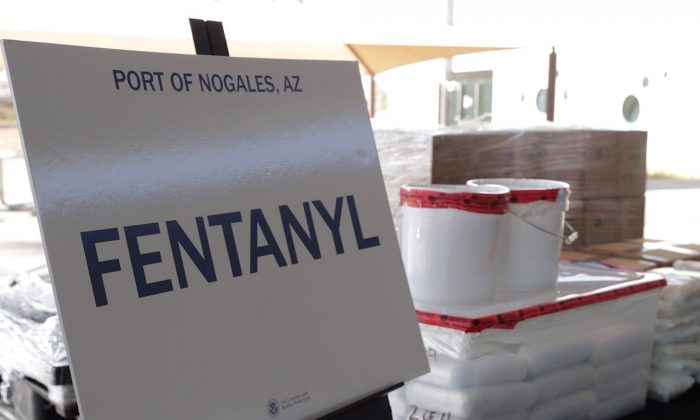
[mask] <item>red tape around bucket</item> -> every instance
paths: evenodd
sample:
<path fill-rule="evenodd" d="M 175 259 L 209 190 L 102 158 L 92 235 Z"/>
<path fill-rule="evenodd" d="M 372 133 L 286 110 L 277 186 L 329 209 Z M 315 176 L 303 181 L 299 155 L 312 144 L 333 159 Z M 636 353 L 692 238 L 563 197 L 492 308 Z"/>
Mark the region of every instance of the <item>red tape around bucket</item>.
<path fill-rule="evenodd" d="M 510 194 L 487 194 L 462 192 L 456 193 L 448 193 L 426 190 L 407 190 L 402 188 L 400 192 L 400 205 L 405 206 L 419 208 L 448 208 L 483 214 L 507 214 L 508 204 L 510 198 Z"/>
<path fill-rule="evenodd" d="M 538 201 L 543 201 L 556 202 L 561 189 L 548 189 L 546 190 L 511 190 L 511 203 L 518 204 L 527 204 Z"/>
<path fill-rule="evenodd" d="M 507 329 L 513 329 L 519 322 L 545 315 L 578 308 L 594 304 L 618 299 L 624 297 L 664 287 L 666 286 L 666 280 L 656 280 L 607 291 L 574 297 L 555 302 L 551 302 L 502 313 L 479 318 L 466 318 L 416 311 L 418 323 L 458 330 L 467 333 L 476 333 L 490 328 Z"/>

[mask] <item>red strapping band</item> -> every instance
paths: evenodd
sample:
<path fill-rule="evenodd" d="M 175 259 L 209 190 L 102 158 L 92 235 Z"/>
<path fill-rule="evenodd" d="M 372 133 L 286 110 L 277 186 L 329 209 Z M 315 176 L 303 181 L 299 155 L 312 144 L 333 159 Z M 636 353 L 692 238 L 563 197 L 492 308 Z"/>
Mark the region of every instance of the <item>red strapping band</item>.
<path fill-rule="evenodd" d="M 613 300 L 639 293 L 665 287 L 667 280 L 656 280 L 609 291 L 582 295 L 558 301 L 532 306 L 518 310 L 491 315 L 479 318 L 466 318 L 416 311 L 417 318 L 419 323 L 453 329 L 468 333 L 476 333 L 490 328 L 507 329 L 513 329 L 519 322 L 541 316 L 578 308 L 594 304 Z"/>
<path fill-rule="evenodd" d="M 492 194 L 470 193 L 463 192 L 455 193 L 448 193 L 426 190 L 407 190 L 402 188 L 400 191 L 400 205 L 405 206 L 419 208 L 448 208 L 484 214 L 507 214 L 508 204 L 510 200 L 510 194 L 506 193 L 502 194 Z"/>
<path fill-rule="evenodd" d="M 526 204 L 538 201 L 543 201 L 556 202 L 561 189 L 548 189 L 546 190 L 511 190 L 511 203 L 518 204 Z"/>

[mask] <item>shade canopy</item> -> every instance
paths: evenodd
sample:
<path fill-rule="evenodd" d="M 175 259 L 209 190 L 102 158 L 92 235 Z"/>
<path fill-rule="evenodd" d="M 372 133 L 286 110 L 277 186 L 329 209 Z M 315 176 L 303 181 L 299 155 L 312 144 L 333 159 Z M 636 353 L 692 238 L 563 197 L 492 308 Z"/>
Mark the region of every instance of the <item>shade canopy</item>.
<path fill-rule="evenodd" d="M 281 42 L 269 43 L 228 40 L 229 50 L 232 56 L 240 57 L 329 60 L 357 60 L 365 73 L 374 75 L 393 68 L 426 60 L 451 57 L 457 55 L 501 49 L 493 47 L 469 47 L 447 46 L 348 44 L 300 43 L 287 43 Z M 192 39 L 176 38 L 147 38 L 61 33 L 8 31 L 0 30 L 0 38 L 110 48 L 133 50 L 190 54 L 195 53 Z"/>
<path fill-rule="evenodd" d="M 346 44 L 347 48 L 351 51 L 353 55 L 360 63 L 367 73 L 374 75 L 393 68 L 405 65 L 428 60 L 440 58 L 449 58 L 457 55 L 496 50 L 502 48 L 486 47 L 466 47 L 444 46 L 400 45 L 380 45 L 358 44 Z"/>

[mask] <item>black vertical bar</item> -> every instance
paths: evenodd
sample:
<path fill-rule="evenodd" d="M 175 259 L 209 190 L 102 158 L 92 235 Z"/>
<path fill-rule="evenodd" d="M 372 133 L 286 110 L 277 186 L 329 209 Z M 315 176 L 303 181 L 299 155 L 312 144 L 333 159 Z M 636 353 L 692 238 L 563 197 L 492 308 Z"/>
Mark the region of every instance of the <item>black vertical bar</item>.
<path fill-rule="evenodd" d="M 403 386 L 403 382 L 387 388 L 366 398 L 362 399 L 332 413 L 319 417 L 318 420 L 350 420 L 361 419 L 384 420 L 391 420 L 393 417 L 387 394 Z"/>
<path fill-rule="evenodd" d="M 196 53 L 198 55 L 212 55 L 212 50 L 207 29 L 206 21 L 199 19 L 194 19 L 190 18 L 189 20 L 193 39 Z"/>
<path fill-rule="evenodd" d="M 226 39 L 222 22 L 214 21 L 205 21 L 211 49 L 211 55 L 225 56 L 229 56 L 229 53 Z"/>
<path fill-rule="evenodd" d="M 556 87 L 557 67 L 556 69 L 557 56 L 554 47 L 552 47 L 552 51 L 549 57 L 549 70 L 548 77 L 547 100 L 546 106 L 547 116 L 547 121 L 553 122 L 554 118 L 555 96 Z"/>

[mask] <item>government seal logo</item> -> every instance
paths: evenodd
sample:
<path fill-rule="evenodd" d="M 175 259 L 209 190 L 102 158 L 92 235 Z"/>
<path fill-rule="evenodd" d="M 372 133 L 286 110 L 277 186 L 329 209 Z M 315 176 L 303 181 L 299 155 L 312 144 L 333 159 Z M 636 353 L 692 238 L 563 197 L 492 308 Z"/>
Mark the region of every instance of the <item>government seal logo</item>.
<path fill-rule="evenodd" d="M 266 407 L 268 415 L 272 418 L 276 418 L 279 414 L 281 411 L 281 407 L 278 401 L 274 399 L 270 399 L 267 403 Z"/>

